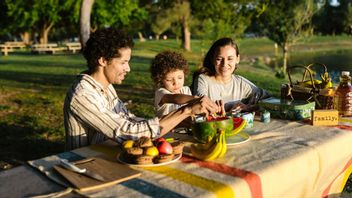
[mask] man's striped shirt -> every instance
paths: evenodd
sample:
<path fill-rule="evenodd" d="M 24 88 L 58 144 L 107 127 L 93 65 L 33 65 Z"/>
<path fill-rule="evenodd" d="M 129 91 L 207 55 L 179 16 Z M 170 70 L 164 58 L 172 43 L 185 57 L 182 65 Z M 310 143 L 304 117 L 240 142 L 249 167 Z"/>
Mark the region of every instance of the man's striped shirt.
<path fill-rule="evenodd" d="M 129 112 L 123 102 L 118 97 L 114 87 L 110 84 L 106 90 L 95 80 L 90 76 L 86 74 L 80 74 L 68 92 L 66 96 L 64 107 L 64 118 L 66 141 L 66 149 L 70 150 L 81 147 L 102 142 L 108 139 L 111 139 L 118 142 L 121 142 L 127 139 L 137 139 L 143 136 L 153 137 L 151 138 L 157 137 L 160 133 L 159 118 L 147 119 L 139 118 Z"/>

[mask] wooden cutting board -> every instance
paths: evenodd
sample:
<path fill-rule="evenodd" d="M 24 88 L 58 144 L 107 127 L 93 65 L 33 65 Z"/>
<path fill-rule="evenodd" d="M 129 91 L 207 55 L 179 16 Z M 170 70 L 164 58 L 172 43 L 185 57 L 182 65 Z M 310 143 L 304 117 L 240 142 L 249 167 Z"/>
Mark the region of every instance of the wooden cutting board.
<path fill-rule="evenodd" d="M 94 172 L 102 176 L 106 181 L 102 182 L 86 176 L 71 171 L 64 168 L 59 165 L 54 166 L 54 169 L 70 182 L 73 186 L 82 191 L 88 191 L 110 186 L 133 178 L 140 176 L 142 173 L 125 165 L 95 157 L 90 158 L 75 162 L 74 164 L 80 168 L 86 168 L 93 172 Z"/>

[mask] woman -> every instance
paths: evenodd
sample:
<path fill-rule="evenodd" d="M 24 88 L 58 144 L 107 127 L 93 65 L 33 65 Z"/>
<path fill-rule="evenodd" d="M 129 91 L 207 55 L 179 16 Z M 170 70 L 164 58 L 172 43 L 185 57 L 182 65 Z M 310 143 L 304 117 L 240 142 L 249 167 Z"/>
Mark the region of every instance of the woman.
<path fill-rule="evenodd" d="M 193 89 L 195 95 L 202 96 L 207 96 L 213 100 L 222 100 L 225 104 L 225 111 L 237 110 L 248 111 L 252 110 L 253 105 L 257 103 L 261 99 L 269 97 L 269 94 L 264 90 L 258 87 L 244 77 L 234 74 L 234 72 L 237 68 L 240 61 L 240 56 L 237 44 L 230 38 L 221 38 L 213 44 L 207 53 L 204 59 L 202 68 L 193 75 Z"/>

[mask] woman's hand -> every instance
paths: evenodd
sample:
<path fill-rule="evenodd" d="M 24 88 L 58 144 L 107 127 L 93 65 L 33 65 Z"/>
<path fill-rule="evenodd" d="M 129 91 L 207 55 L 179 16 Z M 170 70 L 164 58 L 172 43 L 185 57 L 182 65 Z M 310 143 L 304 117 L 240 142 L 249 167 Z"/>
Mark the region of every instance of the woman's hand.
<path fill-rule="evenodd" d="M 237 102 L 239 103 L 234 104 L 230 110 L 230 112 L 233 111 L 240 111 L 238 112 L 243 111 L 248 111 L 250 110 L 250 106 L 245 104 L 241 102 Z"/>

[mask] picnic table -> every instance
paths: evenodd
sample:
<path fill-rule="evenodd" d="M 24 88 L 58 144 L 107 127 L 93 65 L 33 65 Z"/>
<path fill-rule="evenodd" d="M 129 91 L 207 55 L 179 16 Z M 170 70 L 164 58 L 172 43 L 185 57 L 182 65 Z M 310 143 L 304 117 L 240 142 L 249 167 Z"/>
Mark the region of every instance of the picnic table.
<path fill-rule="evenodd" d="M 68 42 L 70 43 L 65 43 L 65 45 L 67 48 L 67 50 L 73 53 L 79 52 L 81 49 L 81 43 L 77 42 Z"/>
<path fill-rule="evenodd" d="M 46 44 L 34 44 L 31 46 L 32 52 L 33 53 L 49 53 L 54 54 L 61 51 L 64 51 L 68 48 L 59 46 L 58 45 L 57 43 L 48 43 Z"/>
<path fill-rule="evenodd" d="M 254 127 L 243 130 L 251 136 L 248 141 L 239 142 L 229 147 L 225 157 L 212 161 L 205 162 L 186 155 L 174 163 L 163 166 L 144 168 L 135 168 L 142 172 L 142 176 L 97 191 L 89 192 L 77 192 L 86 196 L 105 197 L 139 197 L 143 196 L 162 197 L 277 197 L 326 197 L 340 193 L 352 171 L 352 127 L 347 125 L 352 124 L 352 119 L 345 119 L 339 127 L 318 127 L 302 122 L 273 119 L 268 125 L 255 119 Z M 51 167 L 60 159 L 64 158 L 73 161 L 95 156 L 101 156 L 116 162 L 116 157 L 119 151 L 115 142 L 108 141 L 103 144 L 85 147 L 36 160 L 30 161 L 32 168 L 28 165 L 22 166 L 6 171 L 0 172 L 0 192 L 2 196 L 24 197 L 59 192 L 74 196 L 72 188 L 66 188 L 69 184 L 52 171 Z M 187 134 L 170 133 L 170 136 L 177 137 L 189 143 L 194 140 Z"/>
<path fill-rule="evenodd" d="M 2 53 L 6 56 L 7 56 L 9 52 L 14 52 L 16 48 L 17 49 L 21 49 L 26 47 L 25 43 L 23 42 L 19 42 L 10 41 L 6 42 L 4 44 L 0 44 L 0 49 L 1 53 Z"/>

